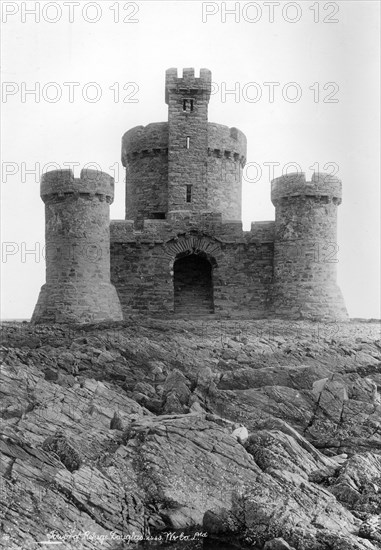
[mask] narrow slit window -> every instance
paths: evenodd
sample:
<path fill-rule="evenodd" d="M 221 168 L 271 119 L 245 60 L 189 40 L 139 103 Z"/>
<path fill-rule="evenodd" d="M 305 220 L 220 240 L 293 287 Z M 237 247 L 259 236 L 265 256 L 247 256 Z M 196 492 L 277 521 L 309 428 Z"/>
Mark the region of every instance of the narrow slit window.
<path fill-rule="evenodd" d="M 185 99 L 183 99 L 183 111 L 186 111 L 187 107 L 187 100 Z"/>
<path fill-rule="evenodd" d="M 192 98 L 190 101 L 190 111 L 192 112 L 194 109 L 194 101 Z"/>
<path fill-rule="evenodd" d="M 191 202 L 192 198 L 192 185 L 187 185 L 186 188 L 186 202 L 189 203 Z"/>
<path fill-rule="evenodd" d="M 189 135 L 186 139 L 186 148 L 189 149 L 190 147 L 190 139 Z"/>

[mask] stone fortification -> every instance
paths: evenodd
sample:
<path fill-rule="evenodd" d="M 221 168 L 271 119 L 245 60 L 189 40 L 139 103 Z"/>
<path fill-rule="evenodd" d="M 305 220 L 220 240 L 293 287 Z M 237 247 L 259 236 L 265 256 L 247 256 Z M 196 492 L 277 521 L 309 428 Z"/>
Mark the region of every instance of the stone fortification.
<path fill-rule="evenodd" d="M 337 208 L 341 201 L 341 181 L 326 174 L 314 174 L 309 183 L 303 174 L 290 174 L 272 181 L 271 199 L 275 207 L 275 221 L 253 223 L 250 231 L 242 231 L 241 214 L 242 173 L 246 160 L 246 137 L 240 130 L 208 121 L 208 105 L 211 93 L 211 71 L 202 68 L 198 77 L 192 68 L 184 69 L 181 77 L 173 67 L 165 72 L 165 100 L 168 106 L 168 121 L 138 126 L 127 131 L 122 138 L 122 163 L 126 170 L 126 220 L 109 222 L 109 205 L 113 199 L 113 179 L 106 174 L 84 170 L 77 180 L 70 171 L 52 172 L 44 175 L 41 184 L 41 195 L 46 207 L 47 275 L 33 317 L 34 322 L 84 322 L 122 318 L 133 312 L 157 315 L 211 315 L 256 318 L 272 317 L 335 320 L 348 318 L 344 302 L 336 282 L 337 252 Z"/>

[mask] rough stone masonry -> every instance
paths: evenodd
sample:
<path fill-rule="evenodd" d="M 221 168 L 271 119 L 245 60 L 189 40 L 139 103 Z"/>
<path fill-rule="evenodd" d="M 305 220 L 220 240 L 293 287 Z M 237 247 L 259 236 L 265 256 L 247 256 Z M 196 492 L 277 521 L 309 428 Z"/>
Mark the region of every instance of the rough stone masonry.
<path fill-rule="evenodd" d="M 168 121 L 132 128 L 122 137 L 122 163 L 126 170 L 126 220 L 109 221 L 109 206 L 113 200 L 114 182 L 110 175 L 85 169 L 77 180 L 69 169 L 44 173 L 41 182 L 41 196 L 45 204 L 47 253 L 46 258 L 46 283 L 42 288 L 32 319 L 33 323 L 48 323 L 117 321 L 132 313 L 165 316 L 213 315 L 221 317 L 308 319 L 334 321 L 348 318 L 341 292 L 336 282 L 337 250 L 337 208 L 341 201 L 341 181 L 329 174 L 315 173 L 309 183 L 301 173 L 288 174 L 272 181 L 271 198 L 276 211 L 275 221 L 252 223 L 250 231 L 243 231 L 241 219 L 242 173 L 246 159 L 246 137 L 239 129 L 208 122 L 208 106 L 211 89 L 211 71 L 202 68 L 197 78 L 193 68 L 184 69 L 181 78 L 173 68 L 166 70 L 165 100 L 168 105 Z"/>

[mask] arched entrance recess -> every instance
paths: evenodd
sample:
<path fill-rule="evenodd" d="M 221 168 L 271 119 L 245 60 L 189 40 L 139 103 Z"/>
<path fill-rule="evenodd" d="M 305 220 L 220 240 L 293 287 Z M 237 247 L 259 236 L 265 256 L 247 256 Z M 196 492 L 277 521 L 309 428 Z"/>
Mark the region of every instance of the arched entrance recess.
<path fill-rule="evenodd" d="M 197 315 L 210 314 L 214 312 L 213 293 L 213 285 L 212 264 L 208 259 L 206 254 L 201 252 L 195 253 L 189 251 L 178 255 L 174 263 L 173 269 L 174 291 L 174 312 L 184 315 Z"/>

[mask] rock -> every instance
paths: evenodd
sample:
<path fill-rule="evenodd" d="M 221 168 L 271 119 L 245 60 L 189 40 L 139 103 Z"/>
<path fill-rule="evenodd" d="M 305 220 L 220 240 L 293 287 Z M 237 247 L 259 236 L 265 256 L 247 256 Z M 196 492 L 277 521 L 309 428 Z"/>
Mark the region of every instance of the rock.
<path fill-rule="evenodd" d="M 246 525 L 245 536 L 251 537 L 260 545 L 274 538 L 284 538 L 291 546 L 300 547 L 300 541 L 308 539 L 316 543 L 307 548 L 321 549 L 317 541 L 322 535 L 341 541 L 341 548 L 350 548 L 353 542 L 353 548 L 365 548 L 360 539 L 353 535 L 356 530 L 358 522 L 349 512 L 339 506 L 330 498 L 329 493 L 305 482 L 304 478 L 296 474 L 292 474 L 286 471 L 276 470 L 268 477 L 264 474 L 252 484 L 250 491 L 243 496 L 242 503 Z M 332 544 L 329 548 L 340 548 Z"/>
<path fill-rule="evenodd" d="M 57 358 L 57 365 L 66 370 L 70 373 L 73 373 L 73 368 L 76 362 L 76 358 L 74 354 L 72 352 L 68 351 L 63 351 L 60 354 Z"/>
<path fill-rule="evenodd" d="M 154 414 L 160 414 L 162 410 L 162 401 L 159 399 L 147 399 L 149 400 L 145 400 L 144 405 L 148 410 Z"/>
<path fill-rule="evenodd" d="M 337 422 L 339 422 L 343 411 L 343 403 L 349 399 L 346 384 L 341 380 L 328 379 L 325 382 L 320 393 L 317 393 L 317 398 L 320 409 L 328 416 Z"/>
<path fill-rule="evenodd" d="M 151 502 L 159 504 L 167 501 L 168 505 L 161 510 L 167 520 L 174 527 L 184 529 L 190 525 L 202 525 L 204 514 L 209 510 L 220 508 L 230 509 L 236 493 L 251 483 L 251 479 L 259 474 L 259 470 L 243 447 L 229 435 L 228 431 L 214 423 L 194 415 L 178 415 L 180 416 L 157 417 L 139 421 L 131 425 L 126 454 L 134 464 L 144 466 L 144 484 L 147 498 Z"/>
<path fill-rule="evenodd" d="M 276 538 L 266 542 L 263 548 L 265 550 L 295 550 L 295 548 L 290 546 L 283 538 Z"/>
<path fill-rule="evenodd" d="M 246 442 L 249 436 L 247 428 L 243 426 L 237 428 L 230 434 L 242 444 Z"/>
<path fill-rule="evenodd" d="M 359 536 L 363 537 L 363 538 L 376 541 L 381 543 L 381 517 L 379 513 L 378 515 L 374 515 L 370 517 L 365 521 L 361 524 L 359 531 Z"/>
<path fill-rule="evenodd" d="M 186 412 L 188 403 L 191 393 L 189 387 L 190 383 L 188 380 L 179 370 L 175 369 L 167 377 L 164 384 L 163 392 L 164 406 L 163 410 L 165 414 L 182 413 Z"/>
<path fill-rule="evenodd" d="M 222 359 L 219 359 L 217 365 L 219 371 L 230 371 L 231 373 L 231 368 L 229 362 Z"/>
<path fill-rule="evenodd" d="M 222 359 L 226 361 L 227 360 L 235 360 L 239 352 L 232 349 L 228 348 L 224 350 L 222 354 Z"/>
<path fill-rule="evenodd" d="M 190 383 L 186 377 L 177 369 L 176 369 L 167 376 L 164 384 L 163 393 L 166 397 L 170 394 L 175 395 L 182 404 L 187 404 L 190 394 L 191 393 L 189 389 Z"/>
<path fill-rule="evenodd" d="M 177 395 L 174 392 L 167 395 L 163 409 L 164 414 L 176 414 L 180 413 L 181 414 L 186 412 L 186 408 L 180 401 Z"/>
<path fill-rule="evenodd" d="M 232 421 L 245 425 L 250 432 L 255 431 L 260 424 L 266 419 L 284 418 L 290 424 L 302 432 L 307 429 L 314 415 L 313 400 L 312 392 L 302 391 L 282 386 L 266 386 L 257 389 L 227 390 L 220 390 L 212 396 L 210 406 L 218 414 Z"/>
<path fill-rule="evenodd" d="M 220 537 L 224 535 L 230 536 L 238 533 L 243 526 L 233 515 L 233 514 L 224 508 L 220 508 L 214 511 L 208 509 L 203 516 L 203 524 L 202 522 L 203 529 L 210 536 L 216 535 Z"/>
<path fill-rule="evenodd" d="M 326 378 L 319 379 L 314 382 L 312 386 L 312 391 L 318 398 L 320 395 L 323 391 L 325 386 L 328 381 L 328 377 Z"/>
<path fill-rule="evenodd" d="M 110 429 L 113 430 L 123 430 L 123 424 L 122 420 L 120 416 L 117 412 L 115 412 L 113 417 L 110 422 Z"/>
<path fill-rule="evenodd" d="M 318 379 L 323 375 L 332 374 L 332 372 L 327 366 L 309 366 L 302 365 L 298 366 L 281 366 L 261 368 L 238 368 L 224 373 L 218 384 L 218 388 L 232 390 L 254 388 L 261 388 L 267 386 L 282 386 L 299 389 L 310 389 L 316 387 L 319 381 Z"/>
<path fill-rule="evenodd" d="M 156 392 L 152 385 L 148 383 L 144 382 L 140 382 L 136 384 L 134 388 L 134 392 L 138 392 L 147 396 L 148 397 L 152 398 L 156 396 Z"/>
<path fill-rule="evenodd" d="M 240 351 L 237 356 L 236 359 L 236 360 L 239 365 L 250 364 L 251 362 L 251 357 L 242 351 Z"/>
<path fill-rule="evenodd" d="M 58 379 L 59 375 L 57 372 L 49 368 L 43 371 L 45 376 L 45 379 L 50 381 L 54 381 Z"/>
<path fill-rule="evenodd" d="M 198 401 L 194 401 L 191 406 L 190 409 L 190 413 L 195 414 L 205 414 L 205 410 L 203 409 L 201 405 Z"/>
<path fill-rule="evenodd" d="M 107 363 L 111 363 L 115 361 L 115 357 L 111 352 L 104 350 L 106 351 L 101 351 L 97 358 L 97 362 L 99 365 L 103 365 Z"/>
<path fill-rule="evenodd" d="M 162 397 L 164 392 L 164 386 L 160 385 L 156 386 L 156 392 L 159 397 Z"/>
<path fill-rule="evenodd" d="M 380 485 L 381 411 L 375 386 L 380 368 L 379 324 L 352 322 L 333 326 L 320 323 L 252 320 L 223 322 L 210 320 L 201 329 L 198 321 L 131 318 L 115 327 L 97 325 L 84 327 L 50 327 L 26 325 L 21 333 L 3 326 L 3 363 L 1 370 L 2 425 L 0 438 L 2 486 L 0 501 L 4 547 L 31 549 L 51 532 L 70 533 L 75 529 L 105 537 L 104 550 L 117 550 L 107 539 L 112 533 L 145 537 L 163 529 L 184 531 L 189 527 L 201 532 L 203 521 L 220 541 L 261 547 L 278 539 L 299 550 L 373 550 L 377 548 Z M 243 425 L 251 434 L 242 446 L 231 433 Z M 118 413 L 124 431 L 110 430 Z M 84 541 L 83 550 L 101 547 L 94 541 Z M 71 550 L 73 541 L 62 541 L 62 550 Z M 39 347 L 27 346 L 34 339 Z M 230 338 L 238 333 L 239 342 Z M 221 359 L 226 351 L 230 359 Z M 142 407 L 130 395 L 142 401 Z"/>
<path fill-rule="evenodd" d="M 314 473 L 318 470 L 326 475 L 333 475 L 338 468 L 338 465 L 320 453 L 299 436 L 297 441 L 293 436 L 277 430 L 262 430 L 250 435 L 245 446 L 246 450 L 252 455 L 258 465 L 264 472 L 269 471 L 280 470 L 295 473 L 307 480 L 309 475 Z"/>
<path fill-rule="evenodd" d="M 71 472 L 79 469 L 82 463 L 82 459 L 79 453 L 68 440 L 64 433 L 58 430 L 53 436 L 50 436 L 43 442 L 42 447 L 45 451 L 51 453 L 60 460 L 65 467 Z"/>
<path fill-rule="evenodd" d="M 332 456 L 332 459 L 340 465 L 342 465 L 347 461 L 348 457 L 349 456 L 345 453 L 341 453 L 343 454 L 337 455 Z"/>
<path fill-rule="evenodd" d="M 208 391 L 208 388 L 209 390 L 211 384 L 214 383 L 214 376 L 212 371 L 210 367 L 205 367 L 207 368 L 200 369 L 197 374 L 197 388 L 201 390 Z"/>
<path fill-rule="evenodd" d="M 138 392 L 134 391 L 131 395 L 132 399 L 133 399 L 138 403 L 143 406 L 145 406 L 148 401 L 150 400 L 148 396 L 145 394 Z"/>
<path fill-rule="evenodd" d="M 361 511 L 370 514 L 380 513 L 381 509 L 381 455 L 369 453 L 359 454 L 349 458 L 341 468 L 339 474 L 332 485 L 330 486 L 330 490 L 340 502 L 344 504 L 350 509 L 354 511 Z"/>

